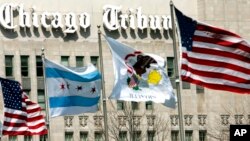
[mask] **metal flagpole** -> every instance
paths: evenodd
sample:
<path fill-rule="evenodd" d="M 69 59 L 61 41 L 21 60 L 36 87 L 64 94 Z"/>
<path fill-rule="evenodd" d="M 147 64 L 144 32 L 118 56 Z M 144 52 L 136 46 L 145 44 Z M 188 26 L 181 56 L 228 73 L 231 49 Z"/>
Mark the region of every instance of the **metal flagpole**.
<path fill-rule="evenodd" d="M 176 35 L 176 29 L 174 17 L 174 6 L 172 0 L 170 1 L 171 17 L 172 24 L 173 40 L 173 47 L 174 53 L 175 69 L 175 79 L 177 95 L 178 108 L 179 122 L 180 137 L 181 141 L 184 141 L 185 137 L 183 121 L 182 104 L 181 100 L 180 87 L 180 82 L 178 66 L 178 62 L 177 57 L 178 57 L 177 52 Z"/>
<path fill-rule="evenodd" d="M 109 141 L 108 130 L 107 115 L 107 106 L 106 101 L 105 86 L 104 75 L 103 60 L 102 51 L 101 36 L 100 25 L 96 26 L 98 27 L 98 39 L 99 49 L 100 61 L 100 65 L 102 80 L 102 90 L 103 106 L 104 120 L 105 136 L 105 141 Z"/>
<path fill-rule="evenodd" d="M 43 64 L 43 75 L 44 83 L 45 101 L 46 116 L 46 123 L 48 131 L 48 141 L 51 141 L 50 132 L 50 124 L 49 126 L 50 122 L 49 116 L 48 101 L 48 96 L 46 84 L 45 69 L 45 63 L 44 65 L 45 59 L 44 48 L 42 48 L 41 51 L 42 51 L 41 55 Z"/>

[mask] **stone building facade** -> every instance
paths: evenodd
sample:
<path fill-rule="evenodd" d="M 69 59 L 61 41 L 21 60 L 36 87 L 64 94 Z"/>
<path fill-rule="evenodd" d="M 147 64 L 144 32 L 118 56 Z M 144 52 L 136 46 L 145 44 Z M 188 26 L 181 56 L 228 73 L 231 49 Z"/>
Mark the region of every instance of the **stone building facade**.
<path fill-rule="evenodd" d="M 6 19 L 6 14 L 4 22 L 7 22 L 8 26 L 2 22 L 0 28 L 0 76 L 21 82 L 24 90 L 29 96 L 32 101 L 39 103 L 41 107 L 45 109 L 45 92 L 41 58 L 41 49 L 44 48 L 46 58 L 68 66 L 82 66 L 89 63 L 96 64 L 99 68 L 99 55 L 98 46 L 97 25 L 101 25 L 101 29 L 102 33 L 139 50 L 156 54 L 165 58 L 167 62 L 167 70 L 173 86 L 175 89 L 174 76 L 173 50 L 171 26 L 162 26 L 164 21 L 162 21 L 160 28 L 155 30 L 151 27 L 149 21 L 145 29 L 141 30 L 136 22 L 134 30 L 132 26 L 128 26 L 127 29 L 118 26 L 116 30 L 106 28 L 103 19 L 105 11 L 103 11 L 105 6 L 110 5 L 118 7 L 121 6 L 120 15 L 134 16 L 137 22 L 136 15 L 141 6 L 142 15 L 149 16 L 165 16 L 167 25 L 168 23 L 167 19 L 170 14 L 169 1 L 161 0 L 156 1 L 144 0 L 134 1 L 110 0 L 102 1 L 94 0 L 90 1 L 84 0 L 62 1 L 38 1 L 32 0 L 22 1 L 24 11 L 31 15 L 34 13 L 38 14 L 40 19 L 37 23 L 32 23 L 30 27 L 20 24 L 20 15 L 17 14 L 21 7 L 19 1 L 14 1 L 0 0 L 1 10 L 5 13 L 6 9 L 2 10 L 4 4 L 8 4 L 13 3 L 19 5 L 19 8 L 15 9 L 13 21 L 18 27 L 11 29 L 7 27 L 12 25 Z M 185 131 L 185 135 L 188 141 L 211 141 L 221 140 L 225 141 L 229 140 L 228 133 L 230 124 L 250 124 L 250 97 L 246 95 L 235 94 L 228 92 L 212 90 L 200 87 L 195 85 L 181 82 L 181 91 Z M 145 102 L 136 103 L 117 101 L 107 99 L 108 115 L 108 120 L 110 140 L 128 140 L 157 141 L 177 141 L 179 132 L 178 114 L 177 109 L 170 109 L 160 104 Z M 250 1 L 248 0 L 174 0 L 174 4 L 184 13 L 189 16 L 212 25 L 224 28 L 240 35 L 247 40 L 250 40 Z M 104 140 L 104 135 L 102 101 L 100 101 L 98 112 L 73 116 L 69 116 L 54 118 L 50 119 L 51 140 L 80 141 L 99 141 Z M 112 62 L 112 57 L 106 41 L 102 39 L 104 67 L 105 87 L 107 98 L 113 89 L 114 78 Z M 47 16 L 44 24 L 42 24 L 42 12 L 54 13 L 59 12 L 62 16 L 62 28 L 50 26 L 53 16 Z M 4 136 L 1 140 L 18 141 L 43 141 L 47 137 L 41 136 L 10 136 L 12 137 Z M 66 22 L 66 15 L 71 12 L 76 14 L 76 30 L 72 33 L 63 32 L 68 28 Z M 89 27 L 86 18 L 81 26 L 79 22 L 82 13 L 90 16 Z M 3 106 L 1 103 L 0 110 L 3 111 Z M 127 23 L 131 22 L 127 18 Z M 0 115 L 1 120 L 4 115 Z"/>

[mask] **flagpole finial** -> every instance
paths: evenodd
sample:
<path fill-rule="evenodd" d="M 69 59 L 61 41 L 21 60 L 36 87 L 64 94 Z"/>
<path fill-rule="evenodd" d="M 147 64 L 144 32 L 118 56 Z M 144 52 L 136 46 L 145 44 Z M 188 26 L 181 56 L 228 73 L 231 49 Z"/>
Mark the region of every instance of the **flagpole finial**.
<path fill-rule="evenodd" d="M 101 29 L 100 31 L 101 25 L 97 25 L 98 30 L 98 34 L 101 34 Z"/>
<path fill-rule="evenodd" d="M 171 0 L 170 1 L 170 5 L 173 5 L 173 1 Z"/>
<path fill-rule="evenodd" d="M 43 46 L 41 50 L 42 51 L 41 55 L 44 56 L 44 50 L 45 50 Z"/>

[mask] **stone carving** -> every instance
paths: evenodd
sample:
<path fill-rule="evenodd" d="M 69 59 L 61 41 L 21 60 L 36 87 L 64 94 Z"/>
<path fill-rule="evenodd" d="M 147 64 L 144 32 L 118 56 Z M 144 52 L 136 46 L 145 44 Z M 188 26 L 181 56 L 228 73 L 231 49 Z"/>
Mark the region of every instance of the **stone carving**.
<path fill-rule="evenodd" d="M 235 124 L 243 124 L 243 117 L 245 116 L 241 115 L 235 115 Z"/>
<path fill-rule="evenodd" d="M 82 127 L 86 127 L 87 126 L 87 122 L 88 116 L 79 116 L 79 125 Z"/>
<path fill-rule="evenodd" d="M 97 127 L 101 127 L 102 126 L 102 122 L 103 116 L 96 116 L 92 117 L 94 118 L 94 125 Z"/>
<path fill-rule="evenodd" d="M 72 116 L 64 116 L 65 126 L 66 127 L 72 127 L 73 125 L 72 121 L 74 117 Z"/>
<path fill-rule="evenodd" d="M 184 115 L 185 123 L 185 125 L 190 126 L 192 123 L 192 119 L 193 115 Z"/>
<path fill-rule="evenodd" d="M 127 116 L 118 116 L 119 127 L 120 126 L 125 127 L 126 126 Z"/>
<path fill-rule="evenodd" d="M 147 119 L 148 126 L 153 126 L 154 125 L 155 115 L 149 115 L 148 114 Z"/>
<path fill-rule="evenodd" d="M 206 123 L 206 119 L 207 115 L 198 115 L 199 125 L 204 126 Z"/>
<path fill-rule="evenodd" d="M 179 119 L 178 115 L 170 115 L 171 123 L 172 126 L 177 126 L 178 124 L 178 119 Z"/>
<path fill-rule="evenodd" d="M 221 115 L 221 124 L 224 125 L 228 125 L 229 124 L 229 120 L 228 120 L 230 116 L 228 115 Z"/>

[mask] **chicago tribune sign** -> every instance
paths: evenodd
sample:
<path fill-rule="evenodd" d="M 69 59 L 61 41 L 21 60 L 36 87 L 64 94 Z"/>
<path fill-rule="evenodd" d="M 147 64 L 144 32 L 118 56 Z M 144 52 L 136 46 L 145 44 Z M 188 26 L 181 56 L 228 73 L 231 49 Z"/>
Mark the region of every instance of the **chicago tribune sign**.
<path fill-rule="evenodd" d="M 30 8 L 30 10 L 25 10 L 23 4 L 4 3 L 0 7 L 0 12 L 2 16 L 0 16 L 0 24 L 6 29 L 15 29 L 19 27 L 25 28 L 29 28 L 33 27 L 38 28 L 41 26 L 46 29 L 53 28 L 61 28 L 64 33 L 75 33 L 79 28 L 88 29 L 91 25 L 90 14 L 85 12 L 78 14 L 71 12 L 64 14 L 57 12 L 46 12 L 36 13 L 35 7 Z M 121 6 L 107 5 L 103 6 L 104 11 L 103 16 L 103 23 L 106 28 L 111 31 L 121 29 L 119 28 L 125 29 L 129 28 L 133 30 L 137 28 L 141 30 L 148 28 L 152 30 L 167 30 L 171 29 L 171 20 L 170 16 L 161 15 L 163 16 L 155 15 L 151 15 L 147 16 L 142 13 L 142 8 L 140 7 L 136 9 L 128 9 L 127 13 L 122 13 Z M 13 19 L 15 19 L 15 11 L 19 17 L 17 21 Z"/>

